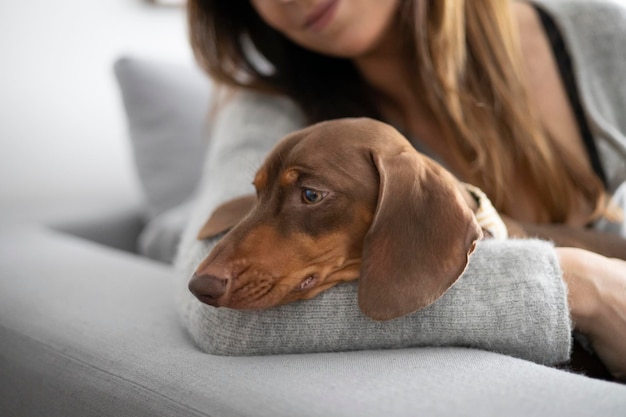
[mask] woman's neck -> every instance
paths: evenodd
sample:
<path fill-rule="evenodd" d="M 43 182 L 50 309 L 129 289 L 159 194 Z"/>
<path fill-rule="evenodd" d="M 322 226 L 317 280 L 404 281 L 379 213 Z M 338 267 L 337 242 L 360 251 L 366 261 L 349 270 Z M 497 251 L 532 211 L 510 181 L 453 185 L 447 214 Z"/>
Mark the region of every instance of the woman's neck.
<path fill-rule="evenodd" d="M 380 113 L 385 120 L 421 142 L 425 145 L 434 149 L 432 140 L 439 142 L 439 130 L 423 95 L 416 90 L 418 74 L 411 73 L 407 61 L 409 54 L 404 46 L 406 42 L 397 30 L 398 25 L 392 25 L 380 41 L 368 53 L 354 59 L 353 62 L 363 78 L 373 91 L 375 95 L 374 99 Z"/>
<path fill-rule="evenodd" d="M 389 123 L 395 126 L 434 152 L 445 156 L 440 130 L 429 109 L 427 104 L 416 89 L 416 78 L 419 74 L 411 74 L 406 61 L 407 53 L 402 47 L 403 43 L 397 31 L 389 30 L 387 35 L 367 54 L 354 59 L 354 63 L 363 78 L 373 90 L 376 95 L 375 102 L 383 118 Z"/>
<path fill-rule="evenodd" d="M 408 110 L 412 107 L 415 100 L 406 68 L 405 55 L 402 50 L 400 38 L 391 29 L 377 46 L 364 55 L 354 59 L 354 63 L 363 78 L 377 95 L 377 105 L 384 116 L 402 122 L 406 119 Z"/>
<path fill-rule="evenodd" d="M 407 53 L 402 47 L 403 43 L 396 31 L 390 30 L 381 42 L 367 54 L 355 59 L 354 63 L 363 78 L 373 90 L 376 95 L 375 102 L 382 116 L 386 121 L 399 129 L 412 140 L 415 146 L 426 151 L 432 156 L 445 163 L 448 168 L 459 173 L 463 163 L 459 155 L 451 150 L 444 138 L 442 130 L 429 107 L 423 94 L 416 90 L 416 78 L 419 74 L 411 74 L 406 61 Z"/>

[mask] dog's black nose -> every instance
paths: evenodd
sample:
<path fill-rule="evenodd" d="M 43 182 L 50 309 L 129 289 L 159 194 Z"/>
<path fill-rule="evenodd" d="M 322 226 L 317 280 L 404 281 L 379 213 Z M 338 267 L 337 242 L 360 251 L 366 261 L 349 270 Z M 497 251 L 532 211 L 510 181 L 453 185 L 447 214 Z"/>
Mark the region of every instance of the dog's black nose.
<path fill-rule="evenodd" d="M 198 274 L 194 273 L 189 283 L 188 289 L 201 301 L 212 306 L 217 306 L 218 299 L 225 294 L 227 287 L 227 280 L 208 274 Z"/>

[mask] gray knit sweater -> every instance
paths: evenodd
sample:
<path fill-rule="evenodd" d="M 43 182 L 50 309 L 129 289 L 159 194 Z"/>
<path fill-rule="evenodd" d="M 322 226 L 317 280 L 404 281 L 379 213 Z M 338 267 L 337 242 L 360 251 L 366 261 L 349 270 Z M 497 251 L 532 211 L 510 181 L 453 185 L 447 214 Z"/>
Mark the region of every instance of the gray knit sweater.
<path fill-rule="evenodd" d="M 290 100 L 241 91 L 221 112 L 214 126 L 203 177 L 194 206 L 194 210 L 183 236 L 176 265 L 181 275 L 179 299 L 184 322 L 198 346 L 211 354 L 248 355 L 430 346 L 465 346 L 491 350 L 546 364 L 562 363 L 569 357 L 571 327 L 566 299 L 566 290 L 554 249 L 550 243 L 534 240 L 482 241 L 472 256 L 468 268 L 456 285 L 434 304 L 423 310 L 402 318 L 382 323 L 373 321 L 361 314 L 357 306 L 356 283 L 341 284 L 312 299 L 262 311 L 239 311 L 213 308 L 200 303 L 186 290 L 188 278 L 197 264 L 211 249 L 213 242 L 198 242 L 195 236 L 201 225 L 217 205 L 232 197 L 253 192 L 251 181 L 254 173 L 267 153 L 280 137 L 304 125 L 302 114 Z M 542 0 L 540 4 L 555 18 L 573 55 L 578 85 L 612 189 L 626 179 L 626 93 L 623 82 L 626 65 L 626 8 L 615 2 L 575 0 L 552 1 Z"/>

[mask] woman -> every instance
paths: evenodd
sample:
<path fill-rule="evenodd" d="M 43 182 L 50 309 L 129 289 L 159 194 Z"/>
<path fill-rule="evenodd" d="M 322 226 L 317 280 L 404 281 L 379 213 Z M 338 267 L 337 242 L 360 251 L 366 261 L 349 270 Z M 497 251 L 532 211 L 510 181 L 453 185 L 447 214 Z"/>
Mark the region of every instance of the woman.
<path fill-rule="evenodd" d="M 351 116 L 369 116 L 391 123 L 407 135 L 418 149 L 438 159 L 457 176 L 484 189 L 500 211 L 522 221 L 555 222 L 580 227 L 596 222 L 607 212 L 607 198 L 626 178 L 624 164 L 626 152 L 625 126 L 612 126 L 614 134 L 609 140 L 593 135 L 582 110 L 583 103 L 572 80 L 572 67 L 560 34 L 574 16 L 595 16 L 597 22 L 623 28 L 624 7 L 602 2 L 592 5 L 546 3 L 540 8 L 527 3 L 496 0 L 289 0 L 213 1 L 189 0 L 188 5 L 191 42 L 198 61 L 216 81 L 241 90 L 222 110 L 214 135 L 208 166 L 227 160 L 234 152 L 265 151 L 285 132 L 320 120 Z M 553 256 L 561 268 L 543 273 L 568 286 L 567 302 L 575 327 L 590 339 L 599 356 L 616 376 L 626 376 L 626 263 L 576 249 L 536 246 L 538 241 L 514 242 L 526 251 L 524 256 Z M 477 253 L 469 264 L 508 263 L 515 258 L 515 266 L 507 272 L 519 282 L 529 281 L 523 296 L 543 299 L 546 291 L 566 292 L 559 285 L 529 293 L 533 280 L 527 261 L 505 249 L 512 242 L 489 243 L 489 252 Z M 193 303 L 186 306 L 190 329 L 199 339 L 203 324 L 198 318 L 203 307 Z M 191 221 L 181 247 L 180 259 L 190 258 L 193 244 L 190 237 L 198 223 Z M 476 306 L 489 302 L 489 293 L 472 292 Z M 520 329 L 528 325 L 521 313 L 502 309 L 501 313 L 520 318 Z M 492 289 L 500 288 L 504 277 L 489 273 Z M 569 334 L 569 323 L 561 323 L 548 331 Z M 206 184 L 217 200 L 227 198 L 226 192 Z M 450 314 L 455 314 L 454 300 L 443 299 L 435 304 L 451 303 Z M 196 210 L 204 213 L 219 201 L 213 201 Z M 624 116 L 626 107 L 610 109 Z M 611 103 L 626 103 L 623 95 Z M 577 46 L 584 46 L 584 29 Z M 418 315 L 415 320 L 438 320 Z M 238 187 L 235 179 L 228 192 Z M 554 339 L 555 345 L 570 345 Z M 264 119 L 254 112 L 266 112 Z M 237 192 L 249 191 L 242 185 Z M 463 281 L 472 282 L 467 273 Z"/>

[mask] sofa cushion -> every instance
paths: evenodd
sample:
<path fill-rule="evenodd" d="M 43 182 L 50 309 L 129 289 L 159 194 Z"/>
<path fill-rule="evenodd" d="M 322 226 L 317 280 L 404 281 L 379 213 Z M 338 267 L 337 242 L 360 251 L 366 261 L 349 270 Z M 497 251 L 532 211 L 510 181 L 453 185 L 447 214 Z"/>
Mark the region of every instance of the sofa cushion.
<path fill-rule="evenodd" d="M 130 57 L 124 57 L 117 60 L 114 67 L 126 111 L 132 148 L 137 172 L 147 207 L 147 223 L 137 242 L 138 252 L 152 259 L 168 263 L 172 261 L 184 224 L 187 200 L 191 197 L 200 177 L 208 138 L 208 113 L 211 100 L 212 84 L 196 65 L 177 64 Z"/>
<path fill-rule="evenodd" d="M 591 379 L 490 352 L 459 348 L 421 348 L 314 354 L 243 357 L 226 357 L 204 354 L 196 348 L 181 327 L 172 296 L 175 274 L 167 266 L 79 239 L 40 229 L 0 227 L 0 415 L 5 416 L 195 416 L 289 417 L 294 416 L 376 416 L 397 417 L 421 415 L 432 416 L 619 416 L 626 410 L 626 386 Z"/>
<path fill-rule="evenodd" d="M 207 118 L 212 87 L 208 78 L 194 65 L 176 64 L 129 57 L 122 57 L 115 62 L 114 69 L 119 85 L 128 120 L 129 134 L 139 179 L 147 204 L 149 218 L 153 218 L 167 210 L 187 200 L 191 195 L 200 177 L 207 140 Z"/>

